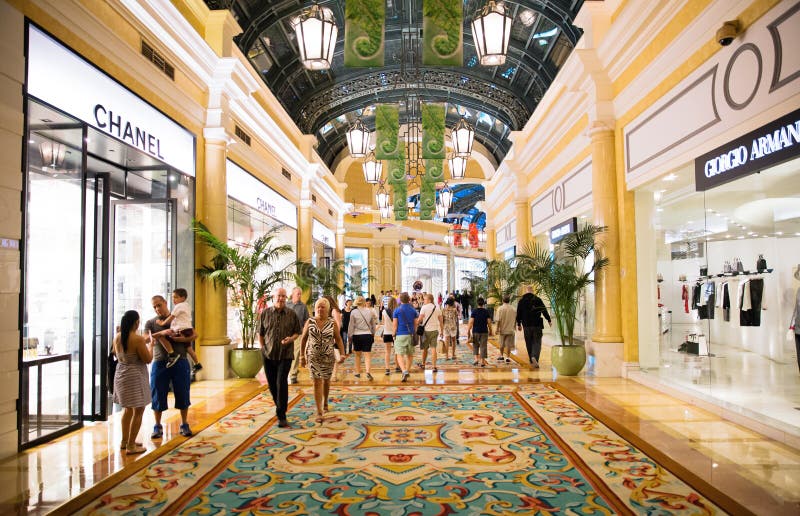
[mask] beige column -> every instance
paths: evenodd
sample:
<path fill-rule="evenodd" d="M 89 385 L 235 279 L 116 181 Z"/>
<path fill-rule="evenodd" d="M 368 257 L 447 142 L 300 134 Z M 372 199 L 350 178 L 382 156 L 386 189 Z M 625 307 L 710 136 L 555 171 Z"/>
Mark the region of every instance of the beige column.
<path fill-rule="evenodd" d="M 298 260 L 311 263 L 313 251 L 313 239 L 312 230 L 313 224 L 312 205 L 308 191 L 304 189 L 301 193 L 300 205 L 298 211 L 297 253 Z M 305 195 L 309 196 L 307 199 Z"/>
<path fill-rule="evenodd" d="M 527 200 L 516 200 L 515 203 L 516 225 L 516 238 L 517 254 L 522 253 L 525 248 L 527 247 L 531 240 L 530 210 Z"/>
<path fill-rule="evenodd" d="M 386 287 L 393 290 L 396 289 L 401 290 L 401 281 L 400 269 L 401 263 L 400 258 L 399 245 L 383 245 L 383 251 L 384 275 L 383 280 Z"/>
<path fill-rule="evenodd" d="M 342 215 L 339 213 L 336 232 L 335 259 L 341 261 L 345 261 L 345 229 L 343 223 Z M 342 268 L 342 272 L 337 279 L 338 288 L 344 288 L 344 268 Z"/>
<path fill-rule="evenodd" d="M 24 45 L 25 39 L 25 21 L 22 13 L 5 2 L 0 2 L 0 45 L 3 55 L 0 65 L 3 93 L 0 99 L 0 150 L 5 158 L 0 163 L 0 236 L 18 244 L 22 238 L 22 210 L 20 205 L 23 177 L 20 167 L 24 129 L 23 98 L 25 71 Z M 12 245 L 0 249 L 0 353 L 3 358 L 0 362 L 0 458 L 16 455 L 18 437 L 16 408 L 20 390 L 18 360 L 20 341 L 19 307 L 20 295 L 20 250 Z M 57 207 L 53 207 L 53 217 L 57 216 Z M 65 272 L 78 275 L 77 269 Z"/>
<path fill-rule="evenodd" d="M 368 248 L 369 258 L 369 263 L 372 264 L 370 272 L 371 279 L 368 283 L 368 287 L 367 289 L 369 294 L 374 293 L 377 298 L 380 291 L 386 288 L 385 286 L 382 263 L 383 263 L 383 244 L 373 244 Z"/>
<path fill-rule="evenodd" d="M 588 352 L 595 357 L 594 370 L 590 372 L 596 376 L 621 376 L 624 350 L 622 333 L 621 316 L 620 262 L 619 225 L 614 132 L 601 122 L 595 122 L 590 131 L 592 155 L 592 174 L 593 212 L 594 224 L 606 226 L 607 230 L 600 238 L 603 255 L 609 259 L 610 264 L 595 276 L 595 326 Z"/>
<path fill-rule="evenodd" d="M 492 228 L 490 229 L 486 228 L 486 246 L 485 250 L 487 260 L 493 260 L 497 258 L 497 254 L 496 250 L 497 244 L 496 233 L 496 229 Z"/>
<path fill-rule="evenodd" d="M 455 264 L 455 256 L 454 252 L 451 248 L 447 253 L 448 261 L 448 267 L 447 288 L 446 288 L 448 292 L 452 292 L 456 289 Z"/>
<path fill-rule="evenodd" d="M 227 137 L 223 128 L 213 127 L 204 129 L 204 155 L 203 168 L 198 171 L 198 185 L 202 190 L 202 206 L 198 206 L 198 218 L 216 236 L 223 241 L 227 241 L 227 199 L 226 176 Z M 198 303 L 198 328 L 201 360 L 205 365 L 202 375 L 209 379 L 225 379 L 228 375 L 228 347 L 230 340 L 227 334 L 227 290 L 222 287 L 216 287 L 212 281 L 203 281 L 199 289 L 203 296 L 202 303 Z M 210 248 L 200 245 L 197 260 L 198 264 L 209 264 L 214 254 Z"/>

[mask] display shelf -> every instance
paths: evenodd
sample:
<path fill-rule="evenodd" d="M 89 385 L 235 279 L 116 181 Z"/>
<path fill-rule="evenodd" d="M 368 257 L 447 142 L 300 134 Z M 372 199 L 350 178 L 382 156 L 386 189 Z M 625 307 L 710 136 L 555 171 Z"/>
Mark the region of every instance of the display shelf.
<path fill-rule="evenodd" d="M 763 274 L 772 273 L 774 269 L 773 268 L 769 268 L 762 271 L 747 271 L 737 272 L 739 271 L 701 276 L 698 277 L 701 279 L 710 279 L 724 277 L 749 276 L 761 275 Z"/>

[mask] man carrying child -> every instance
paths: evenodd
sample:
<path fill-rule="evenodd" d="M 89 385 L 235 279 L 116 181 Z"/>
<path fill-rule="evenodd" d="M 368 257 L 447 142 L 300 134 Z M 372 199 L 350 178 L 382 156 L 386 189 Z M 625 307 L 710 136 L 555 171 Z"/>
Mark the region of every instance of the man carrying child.
<path fill-rule="evenodd" d="M 174 350 L 172 345 L 175 341 L 175 337 L 189 337 L 194 334 L 192 323 L 191 307 L 187 301 L 188 293 L 186 289 L 182 288 L 177 288 L 172 292 L 173 308 L 169 316 L 162 320 L 158 320 L 158 325 L 162 327 L 170 326 L 168 329 L 152 334 L 153 338 L 157 339 L 167 353 L 167 360 L 166 367 L 171 368 L 179 359 L 181 355 Z M 192 375 L 203 368 L 192 346 L 190 345 L 186 347 L 186 353 L 191 357 L 194 364 L 192 368 Z"/>

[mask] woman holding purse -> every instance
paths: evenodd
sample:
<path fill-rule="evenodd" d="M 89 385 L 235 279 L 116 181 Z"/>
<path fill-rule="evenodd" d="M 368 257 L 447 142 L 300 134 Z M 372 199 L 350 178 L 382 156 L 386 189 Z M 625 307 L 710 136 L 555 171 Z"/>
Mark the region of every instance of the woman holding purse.
<path fill-rule="evenodd" d="M 349 326 L 347 332 L 349 340 L 352 342 L 355 353 L 355 378 L 361 378 L 361 364 L 362 354 L 364 357 L 364 364 L 367 380 L 373 380 L 370 370 L 371 364 L 371 352 L 377 324 L 377 318 L 374 311 L 370 308 L 366 306 L 366 302 L 363 296 L 358 296 L 355 302 L 356 308 L 351 312 Z"/>

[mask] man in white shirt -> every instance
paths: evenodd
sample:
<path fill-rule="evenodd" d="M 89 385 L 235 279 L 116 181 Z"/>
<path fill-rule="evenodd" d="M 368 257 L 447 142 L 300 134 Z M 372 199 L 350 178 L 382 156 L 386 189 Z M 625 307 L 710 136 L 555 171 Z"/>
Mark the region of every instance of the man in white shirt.
<path fill-rule="evenodd" d="M 443 316 L 440 308 L 434 304 L 434 300 L 433 295 L 425 293 L 424 298 L 425 303 L 421 308 L 418 324 L 424 326 L 425 330 L 421 342 L 422 356 L 422 360 L 419 366 L 424 370 L 429 349 L 430 350 L 432 362 L 432 371 L 437 373 L 437 353 L 436 346 L 439 333 L 443 325 Z"/>

